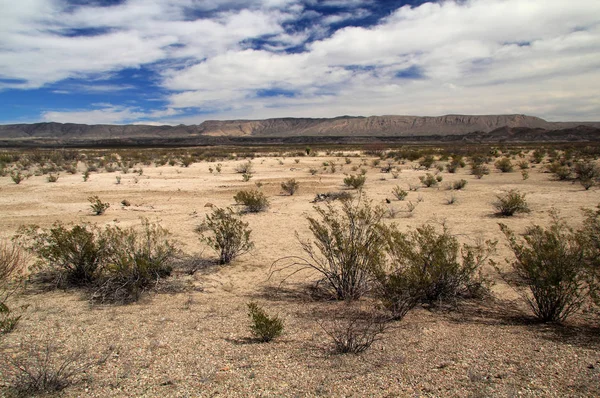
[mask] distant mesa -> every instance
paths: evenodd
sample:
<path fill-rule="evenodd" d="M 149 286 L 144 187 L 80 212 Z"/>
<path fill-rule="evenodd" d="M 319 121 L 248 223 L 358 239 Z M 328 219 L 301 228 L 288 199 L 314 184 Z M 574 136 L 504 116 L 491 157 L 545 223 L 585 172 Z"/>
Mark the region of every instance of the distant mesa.
<path fill-rule="evenodd" d="M 278 118 L 259 120 L 208 120 L 198 125 L 157 126 L 151 125 L 93 125 L 64 123 L 45 123 L 0 125 L 0 146 L 41 145 L 55 146 L 62 145 L 105 145 L 109 144 L 154 145 L 198 145 L 226 143 L 278 143 L 322 142 L 417 141 L 506 141 L 600 141 L 600 122 L 549 122 L 537 117 L 515 114 L 511 115 L 449 115 L 433 117 L 391 115 L 363 117 L 344 116 L 332 118 Z"/>

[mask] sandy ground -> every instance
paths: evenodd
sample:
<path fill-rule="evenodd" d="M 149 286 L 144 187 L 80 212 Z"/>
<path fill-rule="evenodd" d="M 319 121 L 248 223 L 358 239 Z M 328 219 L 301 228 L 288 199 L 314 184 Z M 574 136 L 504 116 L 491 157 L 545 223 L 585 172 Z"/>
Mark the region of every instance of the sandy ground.
<path fill-rule="evenodd" d="M 145 167 L 142 175 L 124 174 L 117 185 L 115 173 L 92 173 L 87 183 L 78 175 L 61 174 L 57 183 L 48 183 L 45 176 L 34 176 L 16 186 L 9 177 L 0 178 L 0 237 L 10 238 L 22 224 L 37 224 L 46 228 L 54 222 L 136 225 L 143 216 L 168 228 L 185 253 L 214 257 L 214 253 L 200 242 L 194 230 L 211 210 L 207 203 L 221 207 L 234 206 L 233 195 L 241 189 L 254 188 L 259 181 L 271 204 L 266 212 L 243 216 L 251 226 L 255 249 L 230 265 L 182 277 L 194 287 L 187 292 L 172 294 L 149 293 L 137 303 L 125 306 L 92 306 L 77 292 L 29 290 L 16 301 L 29 305 L 15 331 L 2 339 L 7 346 L 49 338 L 85 350 L 91 357 L 111 349 L 109 360 L 79 377 L 60 395 L 109 397 L 276 396 L 461 396 L 600 396 L 600 337 L 583 316 L 576 316 L 564 326 L 534 324 L 530 321 L 528 309 L 488 266 L 486 273 L 496 280 L 494 299 L 486 303 L 468 303 L 452 311 L 417 309 L 393 325 L 370 350 L 360 355 L 332 355 L 329 350 L 329 338 L 318 323 L 333 317 L 347 304 L 312 300 L 302 285 L 316 279 L 307 274 L 278 289 L 279 280 L 268 277 L 272 261 L 287 255 L 303 255 L 295 235 L 310 237 L 305 215 L 314 214 L 314 194 L 342 190 L 344 175 L 366 158 L 368 173 L 364 192 L 376 203 L 399 210 L 393 222 L 406 229 L 430 222 L 445 222 L 462 242 L 473 242 L 478 238 L 499 240 L 498 251 L 493 257 L 503 267 L 511 254 L 497 224 L 502 221 L 518 233 L 533 223 L 546 225 L 554 208 L 572 225 L 577 227 L 583 218 L 581 208 L 594 208 L 600 201 L 598 187 L 586 191 L 578 184 L 555 181 L 538 164 L 524 181 L 519 172 L 500 173 L 495 170 L 480 180 L 470 175 L 467 167 L 454 174 L 442 172 L 443 184 L 465 178 L 469 183 L 462 192 L 423 187 L 400 202 L 390 193 L 394 186 L 418 185 L 425 171 L 413 170 L 410 163 L 404 164 L 398 178 L 370 166 L 371 158 L 352 157 L 352 163 L 322 155 L 317 157 L 287 158 L 261 157 L 253 160 L 255 176 L 246 183 L 234 169 L 241 161 L 224 161 L 221 174 L 210 174 L 208 162 L 196 163 L 187 168 L 177 166 Z M 254 300 L 285 320 L 285 335 L 268 344 L 251 343 L 246 303 Z M 497 195 L 514 188 L 526 193 L 532 213 L 501 219 L 494 217 L 492 203 Z M 93 194 L 112 204 L 103 216 L 92 216 L 87 198 Z M 280 183 L 290 178 L 300 181 L 300 190 L 293 196 L 282 195 Z M 322 162 L 334 160 L 339 166 L 335 174 L 322 170 Z M 412 214 L 406 210 L 408 201 L 415 202 L 421 200 Z M 453 191 L 459 201 L 451 206 L 445 202 Z M 314 177 L 308 172 L 312 166 L 321 169 Z M 125 199 L 132 204 L 127 208 L 119 203 Z"/>

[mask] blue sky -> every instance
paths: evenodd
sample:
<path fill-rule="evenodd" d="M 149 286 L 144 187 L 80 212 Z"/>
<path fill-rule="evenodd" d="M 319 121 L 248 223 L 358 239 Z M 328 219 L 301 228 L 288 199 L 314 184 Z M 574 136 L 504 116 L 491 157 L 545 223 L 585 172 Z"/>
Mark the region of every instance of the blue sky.
<path fill-rule="evenodd" d="M 264 0 L 0 0 L 0 124 L 52 121 L 82 123 L 196 124 L 208 119 L 256 119 L 272 117 L 332 117 L 342 115 L 416 115 L 525 113 L 551 120 L 600 121 L 600 0 L 458 0 L 454 1 Z"/>

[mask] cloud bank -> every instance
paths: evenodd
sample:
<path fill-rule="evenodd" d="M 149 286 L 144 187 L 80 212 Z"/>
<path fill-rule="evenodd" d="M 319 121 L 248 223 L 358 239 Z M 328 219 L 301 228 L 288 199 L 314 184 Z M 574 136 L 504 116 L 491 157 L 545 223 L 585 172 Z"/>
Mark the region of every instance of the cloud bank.
<path fill-rule="evenodd" d="M 553 120 L 600 120 L 600 3 L 596 0 L 479 0 L 428 2 L 398 2 L 386 8 L 375 1 L 256 0 L 245 2 L 200 0 L 139 0 L 73 3 L 62 0 L 0 0 L 0 99 L 6 103 L 17 94 L 23 103 L 37 95 L 36 105 L 18 117 L 33 120 L 87 123 L 198 123 L 206 119 L 290 117 L 328 117 L 340 115 L 405 114 L 415 115 L 525 113 Z M 56 96 L 68 96 L 76 103 L 56 107 Z M 130 71 L 138 71 L 142 78 L 134 79 Z M 12 115 L 0 114 L 7 121 Z"/>

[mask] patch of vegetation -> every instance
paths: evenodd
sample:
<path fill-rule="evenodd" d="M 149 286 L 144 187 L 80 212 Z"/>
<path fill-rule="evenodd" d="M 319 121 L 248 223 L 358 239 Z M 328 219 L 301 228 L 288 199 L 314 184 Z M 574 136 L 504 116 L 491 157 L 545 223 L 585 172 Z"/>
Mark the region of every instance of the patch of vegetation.
<path fill-rule="evenodd" d="M 514 167 L 509 157 L 505 157 L 501 159 L 500 159 L 495 162 L 495 167 L 500 171 L 503 173 L 512 172 Z"/>
<path fill-rule="evenodd" d="M 281 183 L 281 186 L 283 190 L 291 196 L 297 191 L 299 187 L 299 183 L 294 179 L 290 179 L 286 181 Z"/>
<path fill-rule="evenodd" d="M 525 286 L 527 290 L 521 290 L 522 295 L 538 319 L 543 322 L 561 322 L 580 308 L 584 300 L 584 286 L 586 271 L 584 259 L 585 251 L 575 233 L 563 221 L 562 223 L 555 214 L 552 223 L 547 229 L 534 225 L 527 228 L 522 241 L 516 238 L 513 232 L 504 224 L 500 224 L 500 228 L 505 235 L 516 258 L 512 264 L 513 270 L 518 280 L 518 286 Z"/>
<path fill-rule="evenodd" d="M 252 213 L 255 213 L 264 211 L 269 207 L 269 202 L 264 193 L 260 191 L 256 190 L 244 190 L 236 193 L 234 197 L 235 202 L 245 206 L 245 211 Z"/>
<path fill-rule="evenodd" d="M 248 312 L 251 322 L 250 329 L 253 335 L 261 342 L 268 342 L 279 336 L 283 333 L 284 327 L 283 321 L 277 316 L 269 316 L 257 303 L 251 302 L 247 304 L 248 308 Z"/>
<path fill-rule="evenodd" d="M 420 176 L 419 179 L 424 186 L 427 187 L 433 187 L 438 185 L 438 182 L 437 177 L 430 173 L 428 173 L 424 176 Z"/>
<path fill-rule="evenodd" d="M 402 189 L 398 186 L 396 186 L 392 189 L 392 193 L 398 200 L 402 201 L 407 197 L 408 193 L 408 192 Z"/>
<path fill-rule="evenodd" d="M 348 188 L 358 189 L 363 187 L 365 183 L 366 179 L 366 176 L 362 175 L 350 175 L 347 177 L 345 177 L 343 181 L 345 186 L 350 187 Z"/>
<path fill-rule="evenodd" d="M 110 203 L 104 202 L 101 201 L 98 196 L 92 196 L 88 198 L 88 200 L 91 204 L 90 206 L 92 210 L 92 212 L 96 215 L 101 215 L 110 207 Z"/>
<path fill-rule="evenodd" d="M 520 192 L 516 190 L 510 190 L 510 191 L 502 195 L 497 196 L 497 200 L 493 204 L 496 210 L 498 215 L 505 216 L 512 216 L 518 213 L 527 213 L 531 212 L 525 199 L 526 194 Z"/>
<path fill-rule="evenodd" d="M 219 257 L 219 264 L 228 264 L 234 259 L 240 255 L 246 253 L 255 246 L 250 240 L 251 231 L 248 227 L 248 223 L 244 222 L 239 218 L 235 214 L 230 208 L 224 209 L 217 208 L 210 214 L 206 215 L 206 220 L 202 228 L 212 232 L 212 236 L 206 236 L 201 232 L 201 240 L 218 253 Z"/>

